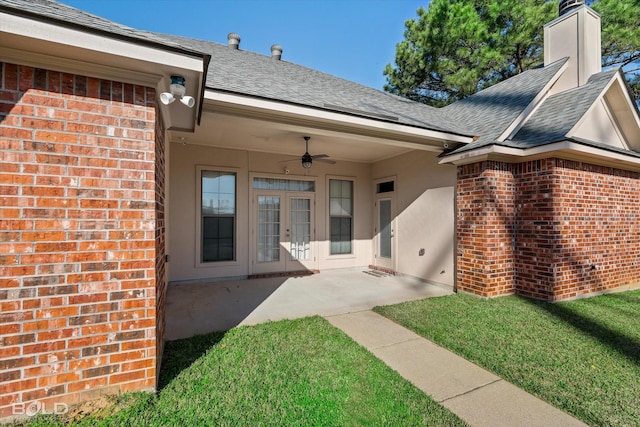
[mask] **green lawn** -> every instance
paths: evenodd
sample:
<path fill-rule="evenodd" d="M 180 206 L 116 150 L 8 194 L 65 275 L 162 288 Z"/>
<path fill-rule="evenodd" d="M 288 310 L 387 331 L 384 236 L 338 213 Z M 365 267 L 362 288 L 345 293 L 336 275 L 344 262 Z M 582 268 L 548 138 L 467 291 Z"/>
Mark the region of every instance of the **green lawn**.
<path fill-rule="evenodd" d="M 591 425 L 598 426 L 640 426 L 640 291 L 628 291 L 569 302 L 552 304 L 515 297 L 504 297 L 486 300 L 460 294 L 374 308 L 377 312 L 472 361 Z"/>
<path fill-rule="evenodd" d="M 89 417 L 76 421 L 76 425 L 155 426 L 382 426 L 447 426 L 466 425 L 456 416 L 435 402 L 337 329 L 319 316 L 293 321 L 283 321 L 234 329 L 226 333 L 212 334 L 167 343 L 161 376 L 161 391 L 156 395 L 140 393 L 127 395 L 119 399 L 120 411 L 106 411 L 107 415 Z M 53 425 L 51 417 L 33 421 L 30 425 Z"/>

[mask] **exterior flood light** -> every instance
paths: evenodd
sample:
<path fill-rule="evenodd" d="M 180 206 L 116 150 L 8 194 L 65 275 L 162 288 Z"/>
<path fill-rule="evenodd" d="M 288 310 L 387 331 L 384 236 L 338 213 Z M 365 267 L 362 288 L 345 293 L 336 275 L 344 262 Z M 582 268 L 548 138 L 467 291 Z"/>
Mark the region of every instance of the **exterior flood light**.
<path fill-rule="evenodd" d="M 164 92 L 160 94 L 160 100 L 163 104 L 168 105 L 174 102 L 179 96 L 180 102 L 190 108 L 193 108 L 195 104 L 195 99 L 190 96 L 186 96 L 185 79 L 181 76 L 172 75 L 171 77 L 170 92 Z"/>

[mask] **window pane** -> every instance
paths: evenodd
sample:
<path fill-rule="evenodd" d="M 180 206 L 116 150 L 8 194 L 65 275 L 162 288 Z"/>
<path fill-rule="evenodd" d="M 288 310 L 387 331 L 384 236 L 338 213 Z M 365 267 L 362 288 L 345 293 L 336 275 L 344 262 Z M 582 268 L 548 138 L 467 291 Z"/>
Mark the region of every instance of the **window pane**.
<path fill-rule="evenodd" d="M 341 181 L 339 180 L 330 180 L 330 197 L 334 198 L 336 197 L 340 197 L 341 195 Z"/>
<path fill-rule="evenodd" d="M 280 197 L 258 196 L 258 262 L 270 262 L 279 261 L 280 257 L 280 226 L 279 219 Z"/>
<path fill-rule="evenodd" d="M 391 258 L 391 200 L 379 200 L 379 228 L 380 232 L 379 239 L 379 257 Z"/>
<path fill-rule="evenodd" d="M 232 261 L 234 258 L 234 227 L 235 217 L 204 217 L 202 224 L 202 262 L 221 261 Z"/>
<path fill-rule="evenodd" d="M 353 230 L 352 232 L 353 220 L 352 216 L 353 210 L 353 182 L 348 180 L 330 180 L 329 185 L 330 198 L 329 202 L 330 218 L 330 254 L 347 254 L 352 253 L 352 248 Z"/>
<path fill-rule="evenodd" d="M 346 198 L 351 198 L 352 196 L 352 182 L 350 181 L 342 181 L 341 190 L 341 197 Z"/>
<path fill-rule="evenodd" d="M 271 178 L 256 178 L 253 179 L 253 188 L 256 189 L 275 190 L 294 191 L 307 191 L 311 192 L 315 191 L 315 185 L 314 181 L 281 179 Z"/>
<path fill-rule="evenodd" d="M 202 237 L 201 262 L 231 261 L 235 259 L 235 244 L 236 174 L 228 172 L 202 171 L 201 176 L 201 193 Z"/>

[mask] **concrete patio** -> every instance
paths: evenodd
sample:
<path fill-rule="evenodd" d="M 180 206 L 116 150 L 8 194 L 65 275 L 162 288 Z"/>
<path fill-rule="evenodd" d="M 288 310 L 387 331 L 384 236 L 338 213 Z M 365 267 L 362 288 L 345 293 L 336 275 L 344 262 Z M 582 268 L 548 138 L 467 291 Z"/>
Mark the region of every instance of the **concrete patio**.
<path fill-rule="evenodd" d="M 366 310 L 378 305 L 393 304 L 422 298 L 448 295 L 454 293 L 450 286 L 425 282 L 412 277 L 400 276 L 378 275 L 365 268 L 326 270 L 313 275 L 294 277 L 276 277 L 257 279 L 221 281 L 207 283 L 171 284 L 168 289 L 166 309 L 166 340 L 173 340 L 214 331 L 227 330 L 239 325 L 249 325 L 278 320 L 298 318 L 314 315 L 330 316 Z"/>

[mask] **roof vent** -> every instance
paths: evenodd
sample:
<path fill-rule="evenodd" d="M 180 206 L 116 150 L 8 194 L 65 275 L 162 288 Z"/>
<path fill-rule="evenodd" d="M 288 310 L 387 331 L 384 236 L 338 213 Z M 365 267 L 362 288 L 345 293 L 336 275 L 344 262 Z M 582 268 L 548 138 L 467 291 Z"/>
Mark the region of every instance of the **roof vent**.
<path fill-rule="evenodd" d="M 576 8 L 585 4 L 585 0 L 561 0 L 559 4 L 559 16 L 561 16 Z"/>
<path fill-rule="evenodd" d="M 228 47 L 232 48 L 233 49 L 239 49 L 240 39 L 241 41 L 240 36 L 236 33 L 231 32 L 233 33 L 229 33 L 227 37 L 228 41 Z"/>
<path fill-rule="evenodd" d="M 277 44 L 275 44 L 271 46 L 271 56 L 273 59 L 280 60 L 283 52 L 283 50 L 281 46 Z"/>

